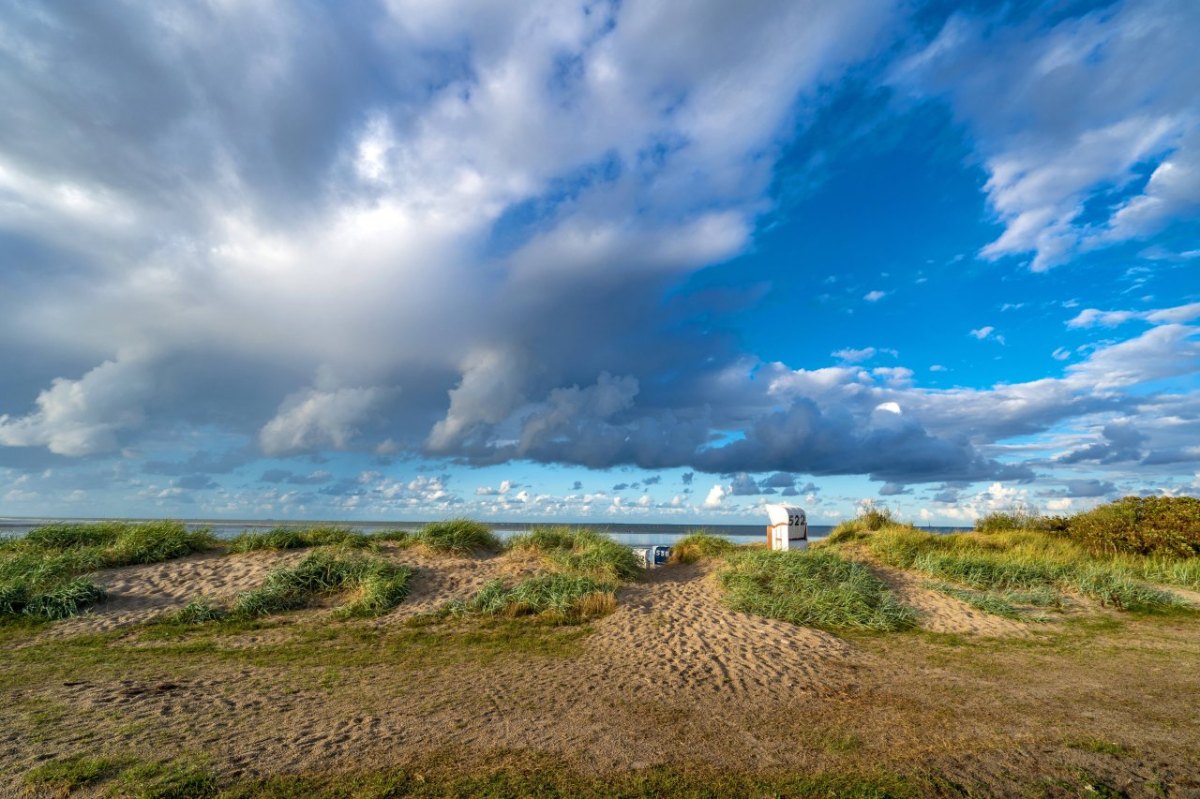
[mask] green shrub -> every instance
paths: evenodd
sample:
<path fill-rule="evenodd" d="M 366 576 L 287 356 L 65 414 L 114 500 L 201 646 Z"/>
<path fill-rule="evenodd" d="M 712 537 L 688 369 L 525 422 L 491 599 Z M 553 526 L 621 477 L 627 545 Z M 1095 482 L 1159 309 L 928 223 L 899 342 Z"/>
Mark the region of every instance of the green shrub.
<path fill-rule="evenodd" d="M 554 621 L 579 622 L 611 612 L 616 607 L 615 585 L 587 577 L 562 574 L 534 576 L 507 587 L 501 579 L 490 582 L 467 604 L 467 609 L 474 612 L 511 616 L 540 615 Z"/>
<path fill-rule="evenodd" d="M 509 543 L 510 549 L 538 552 L 559 569 L 569 574 L 588 577 L 605 582 L 627 582 L 638 578 L 642 572 L 642 564 L 631 548 L 617 542 L 602 534 L 586 528 L 549 527 L 535 529 L 529 533 L 514 537 Z"/>
<path fill-rule="evenodd" d="M 727 593 L 726 600 L 734 609 L 802 625 L 831 630 L 857 629 L 872 630 L 902 630 L 916 625 L 915 612 L 899 603 L 883 583 L 861 564 L 845 560 L 829 550 L 783 551 L 756 550 L 736 553 L 728 558 L 726 567 L 717 576 Z"/>
<path fill-rule="evenodd" d="M 685 536 L 671 546 L 669 563 L 691 564 L 702 560 L 724 557 L 737 549 L 736 545 L 724 538 L 702 531 L 698 531 Z"/>
<path fill-rule="evenodd" d="M 1034 529 L 1037 515 L 1021 509 L 1004 512 L 994 512 L 977 519 L 974 526 L 976 532 L 987 533 Z"/>
<path fill-rule="evenodd" d="M 1067 535 L 1094 553 L 1113 554 L 1125 553 L 1190 557 L 1200 555 L 1200 499 L 1192 497 L 1127 497 L 1120 500 L 1071 517 L 1067 523 Z"/>
<path fill-rule="evenodd" d="M 489 528 L 481 523 L 467 519 L 452 519 L 444 521 L 431 523 L 420 530 L 415 536 L 418 542 L 437 552 L 462 555 L 468 555 L 478 551 L 498 551 L 502 545 Z"/>

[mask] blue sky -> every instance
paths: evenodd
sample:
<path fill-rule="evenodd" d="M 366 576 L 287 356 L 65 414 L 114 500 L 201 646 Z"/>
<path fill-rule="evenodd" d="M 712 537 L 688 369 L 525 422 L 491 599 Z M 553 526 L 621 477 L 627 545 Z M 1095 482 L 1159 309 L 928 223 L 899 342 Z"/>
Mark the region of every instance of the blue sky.
<path fill-rule="evenodd" d="M 427 3 L 400 0 L 375 4 L 4 4 L 0 53 L 0 515 L 421 519 L 451 516 L 579 521 L 761 522 L 764 502 L 797 501 L 821 524 L 874 501 L 920 523 L 955 524 L 1016 505 L 1067 513 L 1127 494 L 1200 493 L 1200 61 L 1200 6 L 1190 2 L 952 4 L 938 3 Z"/>

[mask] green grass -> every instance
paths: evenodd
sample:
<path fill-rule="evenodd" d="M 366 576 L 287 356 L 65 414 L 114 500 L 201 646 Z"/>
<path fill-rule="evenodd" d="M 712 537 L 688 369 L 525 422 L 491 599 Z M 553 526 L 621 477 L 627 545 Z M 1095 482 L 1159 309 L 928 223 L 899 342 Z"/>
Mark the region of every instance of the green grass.
<path fill-rule="evenodd" d="M 480 551 L 497 551 L 501 549 L 501 544 L 487 526 L 475 521 L 460 518 L 437 522 L 428 524 L 413 536 L 416 542 L 421 544 L 436 552 L 459 555 L 470 555 Z"/>
<path fill-rule="evenodd" d="M 1140 577 L 1144 573 L 1132 558 L 1112 559 L 1095 557 L 1073 542 L 1055 534 L 1033 531 L 1014 531 L 936 535 L 902 527 L 891 527 L 871 534 L 862 541 L 871 553 L 885 563 L 981 591 L 1004 592 L 1073 592 L 1096 599 L 1103 605 L 1129 610 L 1149 611 L 1181 605 L 1180 598 L 1145 583 Z M 1161 561 L 1153 561 L 1154 568 L 1161 569 Z"/>
<path fill-rule="evenodd" d="M 402 601 L 408 593 L 412 569 L 379 558 L 342 556 L 332 550 L 316 550 L 294 567 L 276 569 L 269 573 L 262 587 L 241 594 L 235 599 L 230 614 L 236 618 L 254 618 L 312 606 L 320 597 L 346 592 L 350 593 L 351 599 L 339 608 L 338 614 L 348 616 L 374 616 L 388 612 Z"/>
<path fill-rule="evenodd" d="M 764 776 L 716 771 L 702 765 L 656 767 L 603 775 L 584 775 L 559 764 L 468 770 L 438 764 L 432 768 L 423 766 L 370 773 L 326 775 L 282 775 L 241 781 L 221 794 L 219 799 L 383 799 L 387 797 L 411 797 L 415 799 L 439 799 L 450 797 L 469 799 L 510 799 L 514 797 L 538 797 L 542 799 L 655 799 L 666 796 L 688 799 L 732 799 L 770 797 L 788 797 L 792 799 L 903 799 L 925 795 L 928 781 L 885 774 L 858 774 L 826 773 Z"/>
<path fill-rule="evenodd" d="M 1012 598 L 1015 594 L 1003 594 L 988 591 L 982 592 L 959 588 L 942 583 L 926 582 L 923 587 L 945 594 L 961 601 L 985 613 L 1015 620 L 1035 620 L 1041 617 L 1033 617 L 1023 612 L 1017 607 Z"/>
<path fill-rule="evenodd" d="M 199 597 L 190 601 L 182 608 L 165 616 L 160 623 L 173 624 L 201 624 L 224 619 L 229 614 L 225 610 L 212 604 L 210 600 L 204 597 Z"/>
<path fill-rule="evenodd" d="M 718 573 L 718 578 L 726 591 L 726 601 L 734 609 L 804 625 L 830 630 L 868 630 L 887 631 L 911 628 L 917 623 L 915 613 L 898 602 L 885 585 L 863 565 L 847 560 L 828 550 L 778 552 L 759 550 L 738 553 L 729 557 L 725 568 Z"/>
<path fill-rule="evenodd" d="M 529 551 L 539 553 L 558 570 L 569 575 L 580 576 L 611 583 L 633 581 L 643 573 L 642 565 L 633 550 L 600 533 L 584 528 L 558 527 L 543 527 L 513 538 L 508 544 L 512 551 Z"/>
<path fill-rule="evenodd" d="M 206 550 L 214 546 L 214 540 L 208 530 L 189 531 L 181 522 L 161 521 L 144 523 L 108 522 L 92 524 L 54 524 L 36 528 L 25 537 L 0 543 L 0 619 L 21 616 L 51 620 L 62 619 L 84 611 L 105 598 L 103 589 L 84 575 L 102 568 L 159 562 Z"/>
<path fill-rule="evenodd" d="M 550 574 L 531 577 L 509 586 L 499 579 L 489 582 L 462 609 L 470 612 L 511 617 L 527 615 L 539 616 L 544 620 L 561 623 L 580 623 L 612 612 L 616 607 L 615 585 L 587 577 L 562 574 Z"/>
<path fill-rule="evenodd" d="M 245 532 L 230 540 L 230 552 L 237 553 L 264 550 L 284 550 L 331 545 L 340 545 L 348 547 L 366 547 L 374 537 L 357 533 L 349 529 L 335 526 L 293 527 L 284 526 L 265 531 Z"/>
<path fill-rule="evenodd" d="M 702 764 L 684 764 L 599 775 L 582 773 L 547 756 L 524 756 L 517 765 L 479 766 L 464 770 L 451 755 L 432 754 L 406 768 L 275 775 L 222 780 L 202 763 L 188 760 L 148 761 L 70 756 L 48 762 L 27 773 L 24 780 L 29 787 L 67 792 L 80 789 L 106 789 L 106 795 L 120 799 L 362 799 L 468 797 L 487 799 L 523 797 L 598 799 L 617 796 L 632 799 L 671 796 L 704 799 L 775 796 L 811 799 L 837 796 L 847 799 L 906 799 L 920 796 L 940 781 L 926 776 L 905 777 L 883 773 L 822 772 L 797 775 L 758 775 L 714 770 Z M 856 739 L 852 745 L 834 751 L 850 751 L 858 747 Z"/>
<path fill-rule="evenodd" d="M 702 531 L 696 531 L 685 536 L 671 546 L 670 557 L 670 562 L 688 564 L 704 560 L 724 557 L 737 549 L 736 545 L 724 538 Z"/>
<path fill-rule="evenodd" d="M 192 761 L 174 761 L 140 762 L 133 758 L 92 757 L 81 755 L 73 755 L 45 763 L 27 772 L 24 779 L 27 785 L 37 788 L 48 788 L 65 795 L 78 790 L 108 783 L 108 796 L 132 799 L 207 799 L 218 796 L 219 787 L 215 774 L 203 765 Z"/>
<path fill-rule="evenodd" d="M 24 778 L 25 783 L 30 786 L 49 788 L 64 794 L 114 778 L 134 762 L 128 758 L 92 757 L 81 755 L 74 755 L 44 763 L 27 772 Z"/>

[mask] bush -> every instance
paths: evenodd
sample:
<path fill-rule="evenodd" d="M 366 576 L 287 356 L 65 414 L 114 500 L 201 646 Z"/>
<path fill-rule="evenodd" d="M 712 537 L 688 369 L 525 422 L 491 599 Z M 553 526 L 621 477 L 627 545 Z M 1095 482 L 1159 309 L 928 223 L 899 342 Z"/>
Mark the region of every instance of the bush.
<path fill-rule="evenodd" d="M 723 557 L 736 550 L 736 545 L 724 538 L 702 531 L 698 531 L 685 536 L 671 546 L 669 563 L 689 564 L 703 560 Z"/>
<path fill-rule="evenodd" d="M 480 551 L 498 551 L 502 545 L 487 526 L 475 521 L 460 518 L 431 523 L 422 528 L 415 536 L 418 542 L 437 552 L 462 555 L 468 555 Z"/>
<path fill-rule="evenodd" d="M 615 585 L 586 577 L 561 574 L 551 574 L 528 578 L 510 587 L 498 579 L 489 583 L 466 605 L 468 610 L 481 613 L 506 615 L 511 617 L 523 615 L 540 615 L 550 620 L 570 623 L 583 621 L 610 613 L 616 606 Z"/>
<path fill-rule="evenodd" d="M 1189 557 L 1200 555 L 1200 499 L 1192 497 L 1127 497 L 1120 500 L 1071 517 L 1067 523 L 1067 535 L 1094 553 L 1113 554 L 1124 553 Z"/>
<path fill-rule="evenodd" d="M 912 610 L 900 604 L 883 583 L 861 564 L 848 561 L 829 551 L 776 551 L 761 550 L 742 552 L 729 557 L 727 567 L 717 575 L 727 593 L 726 601 L 734 609 L 802 625 L 831 630 L 857 629 L 870 630 L 900 630 L 916 626 L 916 615 Z"/>
<path fill-rule="evenodd" d="M 540 553 L 552 564 L 568 574 L 587 577 L 606 582 L 626 582 L 636 579 L 642 572 L 642 564 L 631 548 L 621 544 L 602 534 L 585 528 L 548 527 L 535 529 L 529 533 L 514 537 L 509 543 L 510 549 L 533 551 Z"/>

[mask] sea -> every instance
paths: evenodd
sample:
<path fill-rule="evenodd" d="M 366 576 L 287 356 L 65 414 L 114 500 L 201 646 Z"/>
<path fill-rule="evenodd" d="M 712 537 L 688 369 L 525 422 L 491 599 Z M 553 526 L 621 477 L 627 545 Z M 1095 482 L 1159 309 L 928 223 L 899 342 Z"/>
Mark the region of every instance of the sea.
<path fill-rule="evenodd" d="M 605 523 L 583 522 L 578 524 L 603 533 L 617 541 L 632 547 L 671 546 L 682 537 L 700 530 L 726 538 L 738 544 L 766 541 L 766 525 L 657 524 Z M 187 519 L 183 522 L 191 529 L 208 528 L 217 538 L 228 539 L 248 531 L 259 531 L 282 527 L 306 527 L 316 525 L 333 525 L 365 533 L 393 530 L 416 531 L 429 521 L 368 521 L 292 520 L 267 520 Z M 21 537 L 38 526 L 55 523 L 82 523 L 106 521 L 148 521 L 144 519 L 55 518 L 0 517 L 0 539 Z M 484 522 L 499 539 L 504 540 L 537 528 L 559 523 L 541 521 Z M 826 536 L 833 530 L 831 526 L 809 525 L 809 541 L 816 541 Z M 931 527 L 927 531 L 942 533 L 955 532 L 963 528 Z"/>

